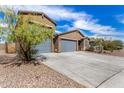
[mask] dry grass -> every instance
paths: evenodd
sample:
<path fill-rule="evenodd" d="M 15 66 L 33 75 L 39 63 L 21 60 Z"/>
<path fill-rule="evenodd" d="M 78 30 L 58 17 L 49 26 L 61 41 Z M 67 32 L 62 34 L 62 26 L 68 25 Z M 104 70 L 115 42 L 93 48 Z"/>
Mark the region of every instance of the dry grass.
<path fill-rule="evenodd" d="M 28 64 L 19 66 L 15 66 L 11 65 L 7 66 L 7 64 L 1 65 L 0 63 L 0 87 L 9 88 L 81 88 L 85 87 L 81 85 L 65 76 L 57 72 L 43 64 L 35 66 L 32 64 Z M 5 55 L 3 59 L 7 58 L 8 57 L 6 56 Z M 3 56 L 0 56 L 1 59 Z M 7 62 L 7 59 L 6 60 Z"/>

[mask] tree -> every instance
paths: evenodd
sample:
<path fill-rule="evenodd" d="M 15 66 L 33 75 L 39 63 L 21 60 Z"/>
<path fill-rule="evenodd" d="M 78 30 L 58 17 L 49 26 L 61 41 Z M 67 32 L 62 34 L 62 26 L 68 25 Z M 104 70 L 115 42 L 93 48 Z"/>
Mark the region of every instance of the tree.
<path fill-rule="evenodd" d="M 98 50 L 100 47 L 101 49 L 104 48 L 102 49 L 108 51 L 113 52 L 114 50 L 118 50 L 123 49 L 123 42 L 120 40 L 106 40 L 98 38 L 94 39 L 96 38 L 91 38 L 90 44 L 92 48 L 93 47 L 92 49 L 95 49 L 96 46 Z M 101 51 L 102 53 L 102 50 Z"/>
<path fill-rule="evenodd" d="M 123 49 L 123 42 L 120 40 L 113 40 L 112 42 L 114 46 L 114 49 L 117 50 Z"/>
<path fill-rule="evenodd" d="M 112 52 L 114 51 L 114 43 L 113 45 L 112 41 L 108 40 L 105 40 L 103 43 L 104 50 L 106 50 Z"/>
<path fill-rule="evenodd" d="M 0 11 L 4 12 L 5 16 L 3 20 L 5 22 L 8 24 L 8 30 L 9 32 L 7 36 L 7 41 L 10 42 L 16 42 L 18 47 L 17 50 L 18 58 L 19 58 L 24 61 L 28 63 L 33 59 L 34 55 L 38 54 L 37 53 L 37 49 L 36 51 L 35 46 L 45 41 L 46 39 L 51 38 L 52 34 L 54 30 L 55 29 L 51 29 L 40 24 L 31 22 L 31 19 L 29 14 L 27 18 L 23 18 L 21 15 L 17 15 L 12 9 L 5 8 Z M 4 30 L 0 30 L 1 32 L 2 34 Z"/>
<path fill-rule="evenodd" d="M 101 53 L 103 50 L 103 41 L 105 40 L 98 38 L 91 38 L 90 41 L 90 46 L 89 50 L 91 51 L 95 51 Z"/>

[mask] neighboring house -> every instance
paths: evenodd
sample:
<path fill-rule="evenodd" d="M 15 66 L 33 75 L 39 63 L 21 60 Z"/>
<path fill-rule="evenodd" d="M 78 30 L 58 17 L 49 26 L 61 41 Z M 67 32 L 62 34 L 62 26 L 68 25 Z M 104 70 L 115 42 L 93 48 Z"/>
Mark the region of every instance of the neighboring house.
<path fill-rule="evenodd" d="M 64 32 L 66 33 L 61 33 L 55 36 L 54 39 L 54 51 L 57 52 L 63 52 L 78 51 L 83 51 L 87 49 L 88 47 L 89 49 L 89 39 L 82 34 L 79 30 L 71 30 L 73 31 Z"/>
<path fill-rule="evenodd" d="M 40 52 L 38 53 L 54 52 L 62 52 L 77 51 L 83 51 L 87 49 L 88 47 L 89 49 L 89 39 L 82 34 L 79 30 L 74 30 L 72 31 L 67 32 L 63 33 L 59 33 L 59 34 L 54 33 L 52 34 L 52 38 L 47 40 L 43 43 L 40 44 L 36 46 L 36 49 Z M 31 22 L 36 23 L 38 23 L 42 25 L 40 26 L 44 26 L 48 28 L 48 29 L 52 29 L 55 30 L 56 28 L 56 23 L 50 18 L 45 14 L 40 12 L 28 11 L 20 11 L 19 10 L 18 15 L 21 15 L 23 20 L 23 18 L 27 18 L 30 13 Z"/>

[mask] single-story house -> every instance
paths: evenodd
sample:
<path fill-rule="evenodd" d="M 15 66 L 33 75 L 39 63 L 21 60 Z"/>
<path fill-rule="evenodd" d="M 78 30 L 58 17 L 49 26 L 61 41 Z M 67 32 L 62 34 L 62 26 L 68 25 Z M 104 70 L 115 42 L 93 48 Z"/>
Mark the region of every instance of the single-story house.
<path fill-rule="evenodd" d="M 74 30 L 66 32 L 65 32 L 54 36 L 54 41 L 53 39 L 54 43 L 54 52 L 63 52 L 78 51 L 83 51 L 87 49 L 88 47 L 89 49 L 89 39 L 82 34 L 79 30 Z"/>
<path fill-rule="evenodd" d="M 53 52 L 58 52 L 56 53 L 62 52 L 77 51 L 81 51 L 86 50 L 89 46 L 89 39 L 83 35 L 80 31 L 76 30 L 72 30 L 74 31 L 70 31 L 58 34 L 52 33 L 52 38 L 48 40 L 47 40 L 43 43 L 36 46 L 36 48 L 40 53 Z M 32 19 L 31 21 L 35 23 L 40 23 L 41 25 L 42 26 L 47 27 L 49 29 L 53 29 L 55 32 L 56 26 L 57 24 L 50 18 L 45 14 L 41 12 L 27 11 L 19 11 L 18 14 L 22 16 L 22 20 L 23 18 L 27 18 L 30 13 L 30 18 Z"/>

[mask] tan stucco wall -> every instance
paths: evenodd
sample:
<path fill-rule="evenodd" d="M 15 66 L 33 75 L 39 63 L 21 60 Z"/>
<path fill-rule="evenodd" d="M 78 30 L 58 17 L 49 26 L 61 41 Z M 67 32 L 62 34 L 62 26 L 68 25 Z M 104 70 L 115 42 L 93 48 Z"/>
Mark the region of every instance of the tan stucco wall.
<path fill-rule="evenodd" d="M 41 15 L 30 15 L 31 21 L 32 20 L 37 21 L 41 23 L 42 24 L 47 26 L 48 25 L 54 28 L 55 28 L 55 24 L 53 23 L 45 17 Z M 29 15 L 25 15 L 21 14 L 23 17 L 24 18 L 30 17 L 29 16 Z"/>
<path fill-rule="evenodd" d="M 60 36 L 61 38 L 74 40 L 81 40 L 83 38 L 81 34 L 78 32 L 74 32 L 70 33 L 64 34 Z"/>
<path fill-rule="evenodd" d="M 69 32 L 58 35 L 58 38 L 57 36 L 55 40 L 56 40 L 55 44 L 56 42 L 55 47 L 55 52 L 60 52 L 61 46 L 61 40 L 64 39 L 71 40 L 75 40 L 77 42 L 76 46 L 76 50 L 79 51 L 83 51 L 84 50 L 83 43 L 82 39 L 83 40 L 86 38 L 77 31 L 73 32 L 75 31 L 71 32 Z M 79 42 L 82 42 L 81 46 L 79 43 Z"/>

